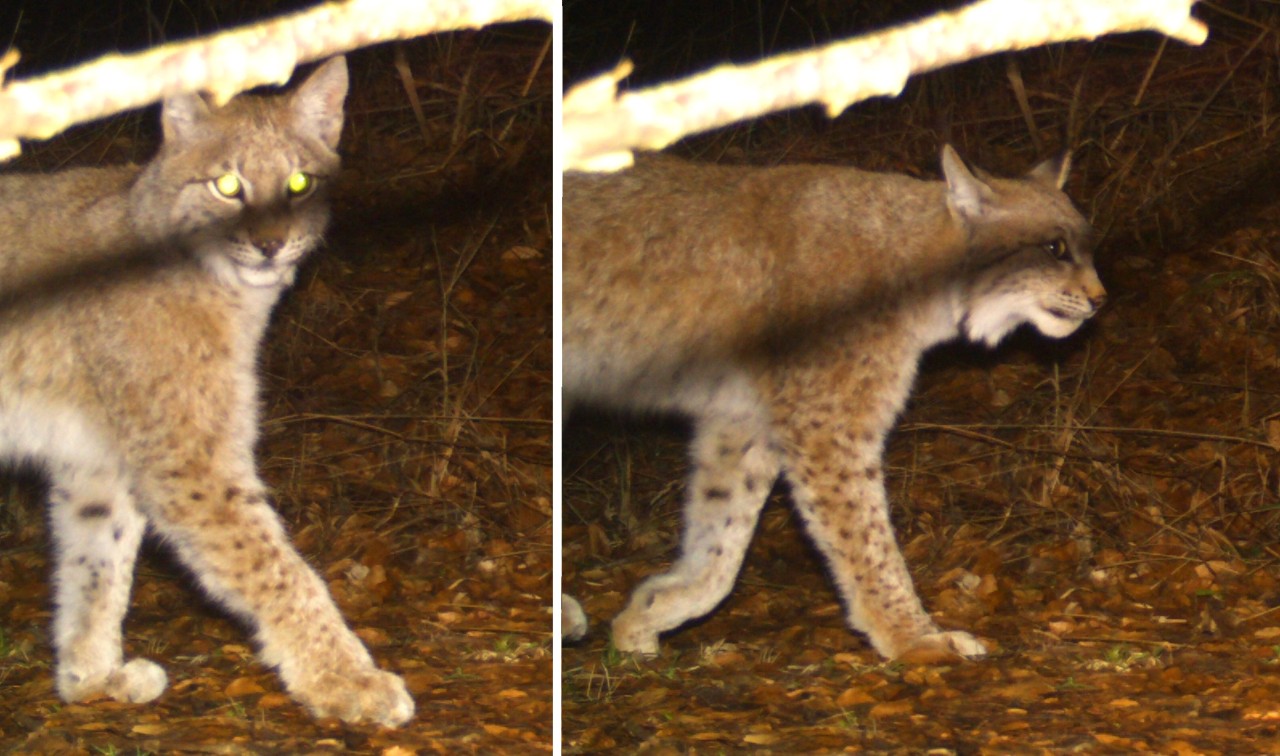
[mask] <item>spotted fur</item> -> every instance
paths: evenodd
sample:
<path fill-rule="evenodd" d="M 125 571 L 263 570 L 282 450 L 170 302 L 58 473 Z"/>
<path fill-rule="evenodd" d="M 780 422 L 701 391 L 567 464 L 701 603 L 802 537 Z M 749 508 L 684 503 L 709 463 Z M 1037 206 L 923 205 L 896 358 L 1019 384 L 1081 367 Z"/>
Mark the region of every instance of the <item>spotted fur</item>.
<path fill-rule="evenodd" d="M 49 509 L 57 554 L 54 635 L 57 692 L 67 702 L 105 695 L 120 701 L 145 702 L 160 696 L 167 683 L 165 672 L 150 659 L 124 659 L 121 634 L 138 546 L 148 528 L 169 545 L 209 594 L 255 627 L 264 662 L 277 667 L 288 691 L 316 715 L 399 726 L 415 708 L 400 677 L 381 671 L 338 613 L 325 584 L 291 546 L 255 469 L 253 453 L 258 430 L 257 352 L 271 310 L 305 255 L 317 245 L 329 217 L 322 184 L 334 175 L 348 77 L 343 59 L 327 62 L 290 95 L 241 96 L 218 108 L 196 95 L 172 98 L 163 105 L 164 145 L 147 167 L 76 169 L 57 174 L 0 176 L 0 408 L 0 457 L 34 461 L 50 480 Z"/>
<path fill-rule="evenodd" d="M 982 656 L 985 646 L 967 632 L 941 630 L 923 609 L 894 536 L 885 494 L 883 456 L 884 442 L 907 398 L 923 351 L 960 335 L 992 346 L 1024 322 L 1055 338 L 1072 333 L 1103 304 L 1105 294 L 1091 263 L 1088 225 L 1061 191 L 1068 163 L 1048 161 L 1018 180 L 972 174 L 949 147 L 941 155 L 945 181 L 920 181 L 901 176 L 822 166 L 728 168 L 652 157 L 617 175 L 569 174 L 565 182 L 564 269 L 564 377 L 569 401 L 688 415 L 695 425 L 680 556 L 668 571 L 643 581 L 612 625 L 614 643 L 621 650 L 654 654 L 660 634 L 712 611 L 731 590 L 767 495 L 780 475 L 790 483 L 791 498 L 812 540 L 826 559 L 851 624 L 886 658 L 914 652 Z"/>

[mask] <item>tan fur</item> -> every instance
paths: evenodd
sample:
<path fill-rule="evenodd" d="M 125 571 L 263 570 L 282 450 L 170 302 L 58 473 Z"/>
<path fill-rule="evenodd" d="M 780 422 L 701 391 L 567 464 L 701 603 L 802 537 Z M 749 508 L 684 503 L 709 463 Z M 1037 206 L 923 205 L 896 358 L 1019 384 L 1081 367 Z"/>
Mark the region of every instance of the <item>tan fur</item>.
<path fill-rule="evenodd" d="M 852 627 L 866 633 L 876 649 L 889 658 L 913 652 L 981 655 L 984 645 L 967 633 L 940 631 L 920 605 L 889 524 L 881 462 L 884 440 L 906 400 L 920 355 L 930 346 L 961 334 L 992 345 L 1019 324 L 1030 322 L 1049 335 L 1064 336 L 1095 312 L 1105 295 L 1090 262 L 1087 224 L 1059 189 L 1067 164 L 1045 163 L 1020 180 L 975 177 L 948 148 L 942 152 L 946 183 L 828 166 L 724 167 L 648 157 L 620 175 L 566 175 L 564 242 L 564 377 L 569 401 L 688 414 L 694 421 L 693 461 L 680 557 L 670 571 L 643 582 L 613 625 L 614 643 L 622 650 L 655 653 L 658 634 L 711 611 L 730 591 L 768 491 L 780 474 L 789 480 L 794 503 L 815 543 L 828 560 Z"/>
<path fill-rule="evenodd" d="M 54 633 L 57 691 L 68 702 L 103 695 L 139 703 L 159 696 L 167 683 L 163 670 L 146 659 L 123 660 L 121 633 L 136 552 L 145 527 L 160 535 L 212 596 L 255 626 L 265 662 L 278 667 L 287 689 L 316 715 L 397 725 L 411 717 L 414 706 L 400 678 L 379 670 L 341 617 L 321 579 L 292 548 L 255 469 L 253 450 L 258 428 L 257 351 L 272 308 L 304 256 L 318 244 L 329 215 L 322 185 L 338 168 L 336 149 L 347 85 L 346 65 L 340 58 L 323 66 L 292 94 L 267 97 L 242 96 L 217 109 L 196 96 L 173 98 L 164 105 L 165 144 L 148 166 L 75 170 L 52 176 L 0 176 L 0 398 L 0 455 L 38 462 L 50 477 L 50 513 L 58 554 Z M 231 173 L 238 177 L 239 196 L 220 196 L 213 182 Z M 292 194 L 285 188 L 296 171 L 314 177 L 313 189 Z"/>
<path fill-rule="evenodd" d="M 82 266 L 137 253 L 137 240 L 128 221 L 128 188 L 140 169 L 136 166 L 119 166 L 108 168 L 81 168 L 50 175 L 7 175 L 0 182 L 0 228 L 6 229 L 5 238 L 0 243 L 9 253 L 0 258 L 0 292 L 9 293 L 25 291 L 52 277 L 72 278 Z"/>

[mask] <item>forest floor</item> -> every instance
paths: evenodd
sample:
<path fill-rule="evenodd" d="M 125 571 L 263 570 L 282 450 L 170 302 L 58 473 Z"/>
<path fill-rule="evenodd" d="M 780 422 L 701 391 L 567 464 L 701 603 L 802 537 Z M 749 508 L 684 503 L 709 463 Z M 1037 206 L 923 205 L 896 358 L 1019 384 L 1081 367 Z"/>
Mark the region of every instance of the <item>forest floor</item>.
<path fill-rule="evenodd" d="M 619 654 L 608 645 L 608 624 L 640 580 L 669 566 L 678 542 L 687 430 L 674 423 L 619 423 L 601 416 L 573 417 L 565 432 L 565 586 L 582 600 L 596 627 L 563 658 L 565 753 L 1124 753 L 1223 754 L 1280 752 L 1280 241 L 1279 139 L 1271 109 L 1277 39 L 1275 9 L 1251 2 L 1254 19 L 1205 12 L 1214 32 L 1200 50 L 1129 37 L 1017 57 L 1029 108 L 1021 111 L 1003 58 L 920 78 L 897 100 L 860 104 L 833 123 L 798 112 L 688 142 L 683 151 L 711 160 L 840 162 L 936 177 L 938 142 L 949 138 L 972 163 L 1001 173 L 1019 172 L 1060 144 L 1066 123 L 1077 162 L 1068 190 L 1101 232 L 1096 257 L 1110 302 L 1092 323 L 1062 343 L 1022 333 L 992 353 L 974 346 L 949 346 L 928 356 L 910 406 L 888 446 L 886 479 L 900 543 L 925 605 L 944 627 L 971 630 L 994 650 L 982 660 L 932 666 L 884 661 L 848 626 L 820 559 L 802 535 L 781 486 L 766 509 L 734 592 L 705 619 L 663 637 L 661 654 L 648 661 Z"/>
<path fill-rule="evenodd" d="M 403 674 L 418 706 L 415 718 L 399 730 L 315 720 L 286 696 L 273 672 L 256 661 L 249 633 L 201 595 L 161 546 L 145 547 L 126 628 L 127 654 L 144 654 L 166 667 L 171 687 L 153 704 L 134 706 L 103 700 L 64 705 L 53 690 L 48 540 L 37 488 L 28 479 L 14 482 L 0 515 L 0 752 L 40 754 L 188 753 L 539 753 L 551 750 L 551 588 L 551 66 L 547 25 L 530 24 L 424 38 L 403 45 L 405 72 L 423 112 L 416 118 L 391 45 L 354 54 L 343 160 L 328 248 L 318 251 L 276 313 L 264 353 L 264 422 L 258 462 L 295 544 L 325 578 L 339 606 L 381 666 Z M 134 120 L 88 126 L 35 152 L 25 165 L 47 170 L 73 151 L 79 164 L 146 158 L 154 127 Z"/>

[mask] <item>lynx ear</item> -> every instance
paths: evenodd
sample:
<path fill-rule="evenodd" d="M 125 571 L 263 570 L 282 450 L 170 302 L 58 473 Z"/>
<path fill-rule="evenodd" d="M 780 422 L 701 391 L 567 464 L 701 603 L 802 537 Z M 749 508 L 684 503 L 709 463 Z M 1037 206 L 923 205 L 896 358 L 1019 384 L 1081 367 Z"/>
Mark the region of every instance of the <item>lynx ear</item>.
<path fill-rule="evenodd" d="M 1059 190 L 1063 188 L 1070 171 L 1071 163 L 1070 152 L 1066 152 L 1060 156 L 1043 161 L 1028 172 L 1027 178 L 1033 181 Z"/>
<path fill-rule="evenodd" d="M 943 173 L 948 187 L 947 202 L 953 214 L 965 219 L 976 218 L 982 214 L 984 206 L 995 196 L 989 185 L 969 171 L 952 147 L 948 144 L 943 147 L 941 158 Z"/>
<path fill-rule="evenodd" d="M 212 111 L 208 102 L 202 94 L 190 93 L 164 99 L 161 117 L 164 142 L 184 141 L 198 135 L 202 123 L 210 117 Z"/>
<path fill-rule="evenodd" d="M 343 105 L 348 89 L 348 72 L 344 56 L 336 56 L 319 67 L 293 92 L 291 104 L 301 128 L 311 131 L 332 149 L 337 148 L 343 125 Z"/>

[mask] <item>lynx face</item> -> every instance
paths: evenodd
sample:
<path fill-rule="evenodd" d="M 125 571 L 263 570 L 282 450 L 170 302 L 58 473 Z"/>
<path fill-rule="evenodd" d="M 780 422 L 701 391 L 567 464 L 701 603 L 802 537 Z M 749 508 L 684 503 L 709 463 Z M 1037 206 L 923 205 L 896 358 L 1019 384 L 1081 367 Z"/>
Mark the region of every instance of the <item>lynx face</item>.
<path fill-rule="evenodd" d="M 291 285 L 298 263 L 319 241 L 327 223 L 326 184 L 338 170 L 339 160 L 335 149 L 341 129 L 341 100 L 334 102 L 334 88 L 302 87 L 284 107 L 261 97 L 241 96 L 218 108 L 198 94 L 169 98 L 163 107 L 164 148 L 139 179 L 133 193 L 138 210 L 136 220 L 145 237 L 179 238 L 225 280 L 253 287 L 279 287 Z M 165 195 L 164 210 L 155 210 L 160 195 Z"/>
<path fill-rule="evenodd" d="M 316 196 L 317 188 L 325 179 L 311 166 L 300 166 L 294 161 L 280 160 L 273 163 L 256 163 L 242 174 L 238 171 L 224 173 L 206 183 L 214 200 L 233 218 L 229 232 L 201 241 L 196 250 L 207 259 L 225 258 L 231 262 L 241 282 L 249 286 L 278 286 L 291 284 L 297 264 L 318 242 L 327 218 L 323 203 Z"/>
<path fill-rule="evenodd" d="M 971 237 L 988 250 L 962 287 L 960 329 L 967 338 L 993 346 L 1021 324 L 1030 323 L 1047 336 L 1058 338 L 1071 334 L 1103 305 L 1107 296 L 1091 262 L 1091 227 L 1061 191 L 1071 164 L 1068 157 L 1043 162 L 1019 179 L 999 179 L 968 171 L 953 152 L 944 151 L 943 166 L 949 189 L 952 212 L 967 220 Z"/>
<path fill-rule="evenodd" d="M 1089 253 L 1061 237 L 1039 245 L 1020 249 L 978 275 L 966 296 L 968 305 L 962 321 L 962 330 L 969 339 L 993 346 L 1018 326 L 1028 322 L 1048 337 L 1060 338 L 1069 335 L 1101 308 L 1105 301 L 1106 293 L 1094 270 Z"/>

